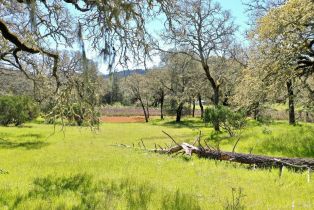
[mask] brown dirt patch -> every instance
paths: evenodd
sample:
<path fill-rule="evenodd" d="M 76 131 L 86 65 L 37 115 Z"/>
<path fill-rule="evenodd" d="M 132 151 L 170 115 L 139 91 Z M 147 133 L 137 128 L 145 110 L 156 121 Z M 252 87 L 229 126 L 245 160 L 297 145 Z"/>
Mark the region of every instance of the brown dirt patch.
<path fill-rule="evenodd" d="M 141 116 L 132 116 L 128 117 L 124 116 L 104 116 L 100 118 L 101 122 L 111 122 L 115 123 L 128 122 L 145 122 L 145 118 Z"/>

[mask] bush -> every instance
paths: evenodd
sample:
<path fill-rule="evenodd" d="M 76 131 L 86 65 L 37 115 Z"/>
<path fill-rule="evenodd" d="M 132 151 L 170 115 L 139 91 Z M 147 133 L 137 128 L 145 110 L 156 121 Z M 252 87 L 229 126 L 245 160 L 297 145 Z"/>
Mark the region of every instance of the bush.
<path fill-rule="evenodd" d="M 235 130 L 238 130 L 242 128 L 246 125 L 246 117 L 244 113 L 240 111 L 233 111 L 228 108 L 224 106 L 217 106 L 219 107 L 210 108 L 206 108 L 205 110 L 204 117 L 204 121 L 207 125 L 207 123 L 212 123 L 210 124 L 214 125 L 219 122 L 220 127 L 227 131 L 231 137 L 235 135 Z"/>
<path fill-rule="evenodd" d="M 270 115 L 268 114 L 260 114 L 256 117 L 256 121 L 260 124 L 264 124 L 269 125 L 271 122 L 272 124 L 272 119 Z"/>
<path fill-rule="evenodd" d="M 6 126 L 10 124 L 13 124 L 17 126 L 22 124 L 27 121 L 29 121 L 37 117 L 39 113 L 39 110 L 37 105 L 31 98 L 23 96 L 0 96 L 0 125 L 4 125 Z"/>

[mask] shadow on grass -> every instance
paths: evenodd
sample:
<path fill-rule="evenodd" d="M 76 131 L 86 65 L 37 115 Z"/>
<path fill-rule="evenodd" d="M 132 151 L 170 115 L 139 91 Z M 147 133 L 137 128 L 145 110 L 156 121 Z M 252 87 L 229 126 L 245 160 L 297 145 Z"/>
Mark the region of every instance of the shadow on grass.
<path fill-rule="evenodd" d="M 18 196 L 12 204 L 11 209 L 17 208 L 25 203 L 36 200 L 38 205 L 35 209 L 46 209 L 50 205 L 52 205 L 51 202 L 54 198 L 69 196 L 69 193 L 72 193 L 80 198 L 80 203 L 72 207 L 72 209 L 95 209 L 98 203 L 98 202 L 93 194 L 97 192 L 97 189 L 92 185 L 92 181 L 91 176 L 84 174 L 79 174 L 74 176 L 68 177 L 57 177 L 49 176 L 42 178 L 38 178 L 34 179 L 33 184 L 33 189 L 29 191 L 26 195 L 22 196 Z M 66 209 L 66 203 L 54 204 L 57 206 L 50 206 L 49 210 L 50 209 Z"/>
<path fill-rule="evenodd" d="M 27 134 L 23 134 L 18 136 L 18 138 L 26 138 L 24 137 L 29 138 L 27 137 L 32 138 L 37 138 L 38 139 L 43 137 L 43 135 L 41 134 L 33 133 L 29 133 Z"/>
<path fill-rule="evenodd" d="M 8 149 L 23 148 L 28 150 L 35 149 L 39 149 L 43 147 L 48 145 L 48 143 L 46 142 L 35 140 L 37 141 L 31 141 L 17 142 L 11 141 L 7 139 L 4 139 L 0 138 L 0 148 Z"/>
<path fill-rule="evenodd" d="M 33 128 L 33 126 L 29 125 L 21 124 L 23 125 L 14 126 L 12 127 L 23 128 Z"/>
<path fill-rule="evenodd" d="M 178 128 L 188 128 L 195 129 L 200 128 L 205 126 L 203 122 L 200 120 L 184 120 L 180 122 L 172 121 L 170 121 L 160 124 L 167 127 Z"/>
<path fill-rule="evenodd" d="M 12 128 L 33 128 L 33 126 L 25 124 L 17 125 L 17 126 L 13 124 L 8 124 L 10 125 L 2 125 L 0 126 L 7 129 Z"/>
<path fill-rule="evenodd" d="M 159 191 L 153 186 L 147 183 L 138 183 L 128 178 L 114 181 L 95 181 L 90 175 L 84 174 L 79 174 L 68 177 L 63 176 L 61 177 L 48 176 L 43 178 L 36 178 L 33 182 L 33 186 L 31 190 L 24 195 L 16 196 L 12 202 L 5 201 L 5 199 L 0 200 L 0 204 L 3 202 L 10 206 L 10 209 L 15 209 L 21 207 L 28 207 L 24 205 L 30 205 L 34 208 L 39 209 L 120 209 L 141 210 L 152 209 L 152 207 L 157 209 L 186 210 L 199 210 L 200 208 L 198 201 L 192 196 L 178 191 L 174 193 L 170 192 Z M 156 201 L 156 197 L 153 196 L 161 196 L 161 198 Z M 69 203 L 68 200 L 74 201 Z"/>
<path fill-rule="evenodd" d="M 162 133 L 160 134 L 163 136 L 153 136 L 141 138 L 143 140 L 155 140 L 153 141 L 160 140 L 169 140 L 169 143 L 171 143 L 171 142 L 170 138 Z M 187 134 L 180 134 L 182 135 L 176 134 L 178 135 L 171 135 L 173 138 L 179 141 L 181 141 L 179 140 L 188 136 Z M 192 138 L 195 136 L 191 134 L 191 138 Z"/>

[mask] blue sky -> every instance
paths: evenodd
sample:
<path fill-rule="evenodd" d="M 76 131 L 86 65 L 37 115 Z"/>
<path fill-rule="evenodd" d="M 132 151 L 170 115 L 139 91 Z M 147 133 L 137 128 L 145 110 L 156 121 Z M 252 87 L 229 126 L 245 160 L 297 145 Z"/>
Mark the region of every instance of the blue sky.
<path fill-rule="evenodd" d="M 222 6 L 225 9 L 229 10 L 234 18 L 235 20 L 235 22 L 239 27 L 240 32 L 244 32 L 248 27 L 248 18 L 246 13 L 245 15 L 245 6 L 243 5 L 241 0 L 220 0 L 216 1 L 219 2 Z"/>
<path fill-rule="evenodd" d="M 229 10 L 231 14 L 234 19 L 235 24 L 239 26 L 239 32 L 240 34 L 244 32 L 247 28 L 248 30 L 248 18 L 246 13 L 245 12 L 245 7 L 242 3 L 242 0 L 214 0 L 214 2 L 219 2 L 224 10 Z M 153 30 L 158 31 L 160 26 L 161 28 L 162 26 L 161 20 L 153 20 L 151 26 L 148 27 L 151 27 Z"/>

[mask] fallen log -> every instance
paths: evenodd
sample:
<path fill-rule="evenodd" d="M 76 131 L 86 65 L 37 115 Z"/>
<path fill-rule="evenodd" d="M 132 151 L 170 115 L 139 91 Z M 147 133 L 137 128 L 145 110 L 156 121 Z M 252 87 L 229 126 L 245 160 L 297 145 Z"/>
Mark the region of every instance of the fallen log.
<path fill-rule="evenodd" d="M 206 142 L 204 142 L 207 148 L 204 148 L 201 143 L 201 130 L 193 145 L 186 143 L 179 144 L 167 133 L 163 131 L 163 133 L 167 135 L 176 145 L 176 149 L 169 148 L 169 153 L 172 153 L 172 151 L 179 152 L 181 147 L 185 154 L 189 155 L 196 154 L 198 157 L 224 161 L 236 162 L 238 163 L 245 164 L 254 165 L 254 167 L 260 167 L 265 168 L 276 167 L 280 168 L 281 171 L 283 167 L 291 168 L 299 170 L 304 170 L 308 169 L 309 173 L 314 169 L 314 158 L 295 158 L 279 157 L 275 157 L 260 155 L 237 153 L 234 152 L 236 144 L 233 148 L 232 152 L 222 151 L 209 146 Z M 198 147 L 194 146 L 198 142 Z"/>
<path fill-rule="evenodd" d="M 264 168 L 268 168 L 272 167 L 279 168 L 285 167 L 300 170 L 314 170 L 314 158 L 297 158 L 279 157 L 275 157 L 260 155 L 249 154 L 230 152 L 218 150 L 213 149 L 208 147 L 204 148 L 200 143 L 198 147 L 185 142 L 180 144 L 178 142 L 175 146 L 168 148 L 163 148 L 159 146 L 159 148 L 155 147 L 155 149 L 148 149 L 145 147 L 140 149 L 160 154 L 176 154 L 182 152 L 187 155 L 192 156 L 192 153 L 196 155 L 200 158 L 204 158 L 223 161 L 235 162 L 243 164 L 253 165 L 256 167 Z M 126 147 L 130 148 L 132 146 L 121 144 L 114 146 L 119 146 Z"/>
<path fill-rule="evenodd" d="M 214 150 L 204 149 L 190 145 L 189 150 L 184 149 L 185 146 L 186 148 L 189 144 L 185 143 L 183 149 L 187 151 L 186 154 L 196 153 L 198 157 L 226 161 L 235 162 L 239 163 L 244 164 L 254 165 L 258 167 L 282 167 L 284 166 L 289 168 L 302 169 L 314 169 L 314 159 L 308 158 L 295 158 L 279 157 L 275 157 L 260 155 L 247 154 L 231 152 Z"/>
<path fill-rule="evenodd" d="M 257 167 L 264 168 L 274 167 L 277 168 L 286 167 L 300 170 L 304 170 L 308 169 L 313 170 L 314 168 L 314 159 L 310 158 L 295 158 L 279 157 L 275 157 L 260 155 L 249 154 L 230 152 L 205 148 L 201 146 L 197 147 L 188 143 L 181 143 L 169 148 L 161 148 L 149 149 L 143 148 L 143 150 L 160 154 L 175 154 L 183 151 L 187 155 L 192 156 L 192 153 L 196 155 L 200 158 L 204 158 L 223 161 L 235 162 L 243 164 L 253 165 Z M 116 146 L 120 146 L 130 148 L 130 146 L 121 144 Z"/>

